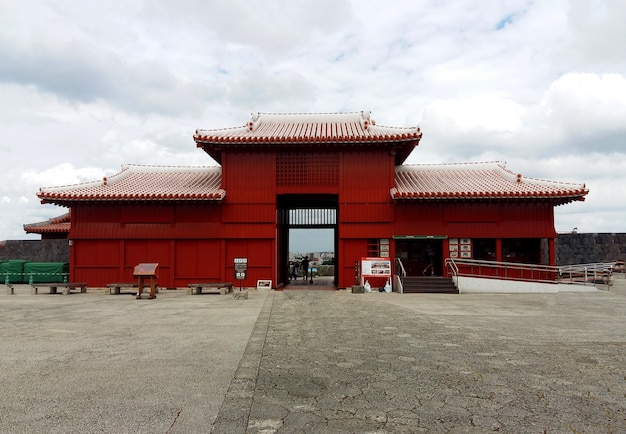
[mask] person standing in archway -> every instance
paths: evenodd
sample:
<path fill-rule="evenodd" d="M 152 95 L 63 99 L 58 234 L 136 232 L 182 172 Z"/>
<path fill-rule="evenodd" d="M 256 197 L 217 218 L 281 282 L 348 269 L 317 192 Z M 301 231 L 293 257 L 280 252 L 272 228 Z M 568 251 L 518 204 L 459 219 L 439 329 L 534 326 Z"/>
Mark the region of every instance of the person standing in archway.
<path fill-rule="evenodd" d="M 307 280 L 308 276 L 309 264 L 309 260 L 308 256 L 305 256 L 301 263 L 301 265 L 303 272 L 303 279 L 306 280 Z"/>
<path fill-rule="evenodd" d="M 298 270 L 299 264 L 295 261 L 291 261 L 290 264 L 289 276 L 289 280 L 297 280 Z"/>
<path fill-rule="evenodd" d="M 424 268 L 422 275 L 426 275 L 429 270 L 431 275 L 434 275 L 434 269 L 435 255 L 436 255 L 434 247 L 431 242 L 427 247 L 427 254 L 428 264 L 425 269 Z"/>

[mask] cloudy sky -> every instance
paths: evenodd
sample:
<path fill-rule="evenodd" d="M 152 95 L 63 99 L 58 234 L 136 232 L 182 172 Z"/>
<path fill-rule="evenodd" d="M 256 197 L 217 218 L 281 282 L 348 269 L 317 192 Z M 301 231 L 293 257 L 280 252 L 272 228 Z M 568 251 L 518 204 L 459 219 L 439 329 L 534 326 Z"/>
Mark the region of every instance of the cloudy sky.
<path fill-rule="evenodd" d="M 215 164 L 191 139 L 195 129 L 239 126 L 248 121 L 251 112 L 325 112 L 370 110 L 377 125 L 421 127 L 425 135 L 407 163 L 505 161 L 509 169 L 529 177 L 586 183 L 590 191 L 586 201 L 556 208 L 556 229 L 560 232 L 626 232 L 626 7 L 621 0 L 398 0 L 392 1 L 360 0 L 210 0 L 128 0 L 88 1 L 0 0 L 0 239 L 28 239 L 21 226 L 63 214 L 67 209 L 40 204 L 35 194 L 40 187 L 91 181 L 117 173 L 123 164 L 210 165 Z"/>

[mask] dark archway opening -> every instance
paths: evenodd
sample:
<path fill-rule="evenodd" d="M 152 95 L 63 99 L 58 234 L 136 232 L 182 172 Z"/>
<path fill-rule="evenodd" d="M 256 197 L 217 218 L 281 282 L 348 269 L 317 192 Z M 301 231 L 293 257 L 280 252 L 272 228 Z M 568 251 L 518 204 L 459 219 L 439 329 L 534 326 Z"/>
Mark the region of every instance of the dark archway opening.
<path fill-rule="evenodd" d="M 408 276 L 414 276 L 431 275 L 440 276 L 444 275 L 444 258 L 442 246 L 442 237 L 411 237 L 410 239 L 402 238 L 396 240 L 396 257 L 400 259 Z"/>
<path fill-rule="evenodd" d="M 329 194 L 285 194 L 277 196 L 277 202 L 278 278 L 278 286 L 286 286 L 289 282 L 290 268 L 295 258 L 290 258 L 290 241 L 291 236 L 301 235 L 305 230 L 312 238 L 322 230 L 323 232 L 332 231 L 332 254 L 334 258 L 334 264 L 338 263 L 337 253 L 338 249 L 338 196 Z M 338 280 L 338 267 L 334 266 L 332 272 L 332 285 L 336 286 Z M 304 244 L 299 253 L 306 255 L 313 253 L 315 249 L 309 248 Z"/>

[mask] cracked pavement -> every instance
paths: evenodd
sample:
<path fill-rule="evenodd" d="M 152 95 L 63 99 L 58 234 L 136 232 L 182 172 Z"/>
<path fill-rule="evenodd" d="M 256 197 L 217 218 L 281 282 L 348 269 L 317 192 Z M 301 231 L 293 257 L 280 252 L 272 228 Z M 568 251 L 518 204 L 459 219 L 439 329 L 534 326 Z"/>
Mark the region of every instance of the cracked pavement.
<path fill-rule="evenodd" d="M 626 285 L 619 278 L 612 290 L 592 293 L 453 295 L 353 294 L 347 291 L 288 290 L 272 292 L 266 300 L 250 340 L 213 427 L 215 433 L 323 433 L 334 432 L 373 433 L 609 433 L 626 432 L 626 328 L 624 324 L 626 309 Z"/>
<path fill-rule="evenodd" d="M 450 433 L 626 433 L 626 279 L 621 274 L 609 291 L 547 294 L 354 294 L 346 290 L 323 290 L 323 281 L 294 283 L 291 291 L 249 290 L 249 299 L 239 300 L 221 294 L 187 295 L 185 290 L 160 292 L 155 300 L 136 300 L 132 293 L 106 296 L 103 290 L 89 288 L 87 294 L 32 295 L 28 284 L 16 287 L 15 295 L 0 294 L 0 432 L 42 433 L 95 432 L 116 433 Z"/>

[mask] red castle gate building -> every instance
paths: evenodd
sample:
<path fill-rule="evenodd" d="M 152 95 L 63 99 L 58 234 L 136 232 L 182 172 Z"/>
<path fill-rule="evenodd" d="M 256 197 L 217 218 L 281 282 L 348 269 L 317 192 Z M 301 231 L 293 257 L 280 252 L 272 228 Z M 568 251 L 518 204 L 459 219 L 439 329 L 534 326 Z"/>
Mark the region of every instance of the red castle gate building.
<path fill-rule="evenodd" d="M 401 258 L 409 275 L 421 275 L 429 260 L 426 252 L 434 253 L 434 274 L 442 275 L 444 259 L 450 256 L 555 265 L 554 206 L 584 199 L 588 191 L 584 185 L 533 179 L 511 172 L 500 162 L 435 165 L 403 165 L 423 137 L 419 127 L 404 128 L 377 126 L 368 112 L 320 114 L 253 114 L 249 122 L 241 127 L 196 131 L 194 141 L 221 166 L 179 167 L 128 165 L 112 177 L 77 185 L 41 188 L 37 195 L 43 203 L 51 203 L 70 208 L 70 278 L 96 287 L 119 281 L 132 281 L 134 265 L 144 262 L 159 263 L 159 285 L 163 287 L 183 287 L 192 282 L 233 280 L 235 258 L 248 258 L 248 271 L 243 286 L 255 286 L 258 279 L 271 280 L 273 287 L 279 288 L 288 283 L 289 230 L 296 228 L 322 228 L 334 230 L 335 280 L 338 288 L 355 284 L 355 263 L 364 257 Z"/>

